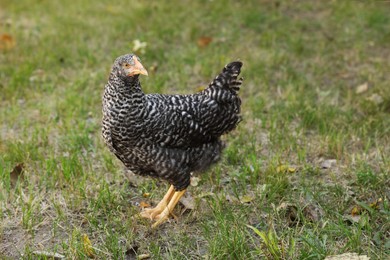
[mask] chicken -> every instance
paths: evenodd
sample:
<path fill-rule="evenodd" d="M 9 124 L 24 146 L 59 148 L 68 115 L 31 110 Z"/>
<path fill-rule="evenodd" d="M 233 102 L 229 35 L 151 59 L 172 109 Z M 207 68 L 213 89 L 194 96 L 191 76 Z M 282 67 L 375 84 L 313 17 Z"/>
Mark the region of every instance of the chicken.
<path fill-rule="evenodd" d="M 241 120 L 240 113 L 241 101 L 237 93 L 242 82 L 242 78 L 237 79 L 243 62 L 236 61 L 226 65 L 220 74 L 209 84 L 208 88 L 196 94 L 182 95 L 144 94 L 139 79 L 139 75 L 148 75 L 139 58 L 132 54 L 127 54 L 117 58 L 114 63 L 103 96 L 103 105 L 102 136 L 109 149 L 129 170 L 138 175 L 155 177 L 168 181 L 171 185 L 167 193 L 156 207 L 146 209 L 139 215 L 156 221 L 153 228 L 168 220 L 175 206 L 183 195 L 190 182 L 191 172 L 203 172 L 211 165 L 219 160 L 224 145 L 220 138 L 224 134 L 233 130 Z"/>

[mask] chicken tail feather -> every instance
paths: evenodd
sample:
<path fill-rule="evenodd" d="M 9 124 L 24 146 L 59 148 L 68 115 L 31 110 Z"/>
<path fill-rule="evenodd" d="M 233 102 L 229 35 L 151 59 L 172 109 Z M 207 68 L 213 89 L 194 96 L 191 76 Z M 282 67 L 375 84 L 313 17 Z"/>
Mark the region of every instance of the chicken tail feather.
<path fill-rule="evenodd" d="M 238 91 L 240 90 L 240 87 L 242 83 L 243 79 L 242 77 L 238 79 L 237 78 L 240 73 L 243 63 L 239 61 L 235 61 L 230 63 L 225 66 L 222 72 L 215 80 L 222 74 L 227 77 L 228 81 L 227 79 L 228 87 L 230 88 L 237 92 Z"/>
<path fill-rule="evenodd" d="M 218 101 L 226 101 L 231 98 L 232 94 L 236 97 L 238 90 L 239 92 L 243 79 L 244 78 L 237 78 L 240 73 L 243 63 L 239 61 L 235 61 L 230 63 L 225 66 L 220 74 L 210 83 L 209 87 L 205 90 L 205 94 L 209 96 Z"/>

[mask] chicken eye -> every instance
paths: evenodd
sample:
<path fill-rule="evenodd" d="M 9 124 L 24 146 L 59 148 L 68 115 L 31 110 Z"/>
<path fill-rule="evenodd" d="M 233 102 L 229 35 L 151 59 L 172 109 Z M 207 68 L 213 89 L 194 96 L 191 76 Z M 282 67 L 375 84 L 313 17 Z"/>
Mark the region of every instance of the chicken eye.
<path fill-rule="evenodd" d="M 130 68 L 131 65 L 127 63 L 124 65 L 126 68 Z"/>

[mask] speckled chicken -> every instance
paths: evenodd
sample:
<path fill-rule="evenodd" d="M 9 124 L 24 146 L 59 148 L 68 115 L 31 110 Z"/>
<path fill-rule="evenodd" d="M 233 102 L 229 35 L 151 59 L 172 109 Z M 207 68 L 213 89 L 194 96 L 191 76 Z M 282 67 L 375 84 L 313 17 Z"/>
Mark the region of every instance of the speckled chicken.
<path fill-rule="evenodd" d="M 189 185 L 191 172 L 202 172 L 219 159 L 224 146 L 220 136 L 234 129 L 240 121 L 240 109 L 241 101 L 237 93 L 243 80 L 237 78 L 243 62 L 236 61 L 226 65 L 222 71 L 209 85 L 206 89 L 196 94 L 181 95 L 146 94 L 142 91 L 138 75 L 148 75 L 139 58 L 131 53 L 118 57 L 115 61 L 104 91 L 103 100 L 103 120 L 102 135 L 108 147 L 124 164 L 132 172 L 139 175 L 155 177 L 168 181 L 171 185 L 167 193 L 158 205 L 154 208 L 146 209 L 141 212 L 141 216 L 155 220 L 154 228 L 168 219 L 173 209 Z"/>

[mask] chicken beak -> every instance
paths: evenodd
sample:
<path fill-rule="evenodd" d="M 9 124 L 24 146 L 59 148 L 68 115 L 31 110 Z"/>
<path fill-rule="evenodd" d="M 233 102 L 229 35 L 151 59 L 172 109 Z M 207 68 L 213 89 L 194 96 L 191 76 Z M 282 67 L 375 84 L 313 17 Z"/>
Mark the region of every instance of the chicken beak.
<path fill-rule="evenodd" d="M 143 66 L 138 60 L 137 57 L 135 57 L 133 58 L 134 62 L 134 67 L 133 65 L 128 76 L 132 76 L 140 74 L 143 75 L 148 76 L 148 72 L 147 71 Z"/>

